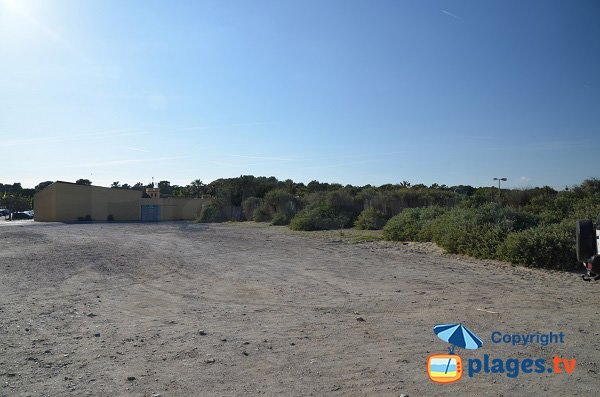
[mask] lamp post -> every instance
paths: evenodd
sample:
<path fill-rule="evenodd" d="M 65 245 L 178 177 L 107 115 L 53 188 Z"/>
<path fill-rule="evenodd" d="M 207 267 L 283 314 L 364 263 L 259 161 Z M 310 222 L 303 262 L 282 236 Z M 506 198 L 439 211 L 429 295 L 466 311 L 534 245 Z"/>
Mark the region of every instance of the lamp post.
<path fill-rule="evenodd" d="M 504 178 L 493 178 L 493 180 L 497 180 L 498 182 L 498 188 L 500 191 L 500 185 L 501 181 L 507 181 L 507 178 L 503 177 Z"/>
<path fill-rule="evenodd" d="M 498 181 L 498 201 L 499 201 L 501 189 L 501 181 L 507 181 L 507 179 L 506 177 L 498 178 L 494 177 L 493 180 Z"/>

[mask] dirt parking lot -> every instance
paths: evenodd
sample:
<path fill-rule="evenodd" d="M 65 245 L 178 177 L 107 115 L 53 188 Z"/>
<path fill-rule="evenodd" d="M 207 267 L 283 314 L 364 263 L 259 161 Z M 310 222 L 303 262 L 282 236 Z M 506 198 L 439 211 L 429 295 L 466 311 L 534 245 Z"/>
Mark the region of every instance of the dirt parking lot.
<path fill-rule="evenodd" d="M 24 222 L 0 226 L 0 392 L 1 396 L 144 396 L 331 395 L 335 396 L 528 395 L 596 395 L 600 384 L 599 321 L 600 283 L 584 283 L 577 274 L 542 271 L 444 254 L 431 244 L 405 244 L 376 241 L 355 243 L 336 232 L 326 234 L 294 233 L 285 228 L 243 224 L 204 225 L 185 222 L 150 224 L 46 224 Z M 457 349 L 465 367 L 468 359 L 511 359 L 544 358 L 549 363 L 554 355 L 577 360 L 573 373 L 520 373 L 515 378 L 503 373 L 474 373 L 453 384 L 439 385 L 429 380 L 425 364 L 429 354 L 446 353 L 448 345 L 436 337 L 431 328 L 438 323 L 463 323 L 483 339 L 483 346 L 478 351 Z M 520 346 L 490 342 L 494 330 L 506 334 L 564 332 L 564 343 Z"/>

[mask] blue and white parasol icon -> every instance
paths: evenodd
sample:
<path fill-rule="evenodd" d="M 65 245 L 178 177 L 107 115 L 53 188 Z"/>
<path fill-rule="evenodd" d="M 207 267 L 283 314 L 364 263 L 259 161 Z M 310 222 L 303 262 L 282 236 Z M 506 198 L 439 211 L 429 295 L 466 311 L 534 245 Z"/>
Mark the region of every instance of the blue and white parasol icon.
<path fill-rule="evenodd" d="M 481 339 L 471 331 L 461 324 L 441 324 L 434 326 L 433 331 L 440 339 L 457 347 L 468 349 L 477 349 L 482 346 L 483 343 Z M 449 350 L 453 351 L 453 347 Z"/>

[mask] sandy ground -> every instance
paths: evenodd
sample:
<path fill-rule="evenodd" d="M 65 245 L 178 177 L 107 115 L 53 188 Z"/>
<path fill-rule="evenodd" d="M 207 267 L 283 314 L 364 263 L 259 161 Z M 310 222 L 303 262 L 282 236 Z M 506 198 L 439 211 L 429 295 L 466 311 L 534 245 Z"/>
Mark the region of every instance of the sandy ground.
<path fill-rule="evenodd" d="M 598 395 L 600 364 L 600 283 L 584 283 L 577 274 L 542 271 L 444 254 L 432 244 L 406 244 L 375 241 L 363 242 L 335 232 L 317 234 L 295 233 L 280 227 L 261 227 L 254 224 L 204 225 L 184 222 L 152 224 L 43 224 L 17 221 L 9 226 L 0 225 L 0 396 L 37 396 L 90 395 L 109 396 L 225 396 L 248 395 L 334 396 L 529 395 Z M 462 322 L 483 339 L 484 346 L 477 351 L 457 349 L 466 369 L 468 359 L 488 357 L 506 359 L 544 358 L 549 362 L 555 354 L 577 360 L 573 373 L 522 373 L 511 379 L 504 373 L 481 373 L 444 386 L 428 380 L 425 363 L 429 354 L 447 352 L 447 345 L 432 333 L 434 324 Z M 492 343 L 489 336 L 495 331 L 510 334 L 564 332 L 563 344 L 516 346 Z"/>

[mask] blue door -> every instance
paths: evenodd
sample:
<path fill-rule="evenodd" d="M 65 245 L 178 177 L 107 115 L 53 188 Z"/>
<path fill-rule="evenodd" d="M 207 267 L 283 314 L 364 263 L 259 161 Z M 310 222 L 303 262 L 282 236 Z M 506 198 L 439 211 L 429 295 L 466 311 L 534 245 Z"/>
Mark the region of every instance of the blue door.
<path fill-rule="evenodd" d="M 160 220 L 160 206 L 158 205 L 142 205 L 141 208 L 141 220 L 144 221 L 154 221 L 156 222 Z"/>

